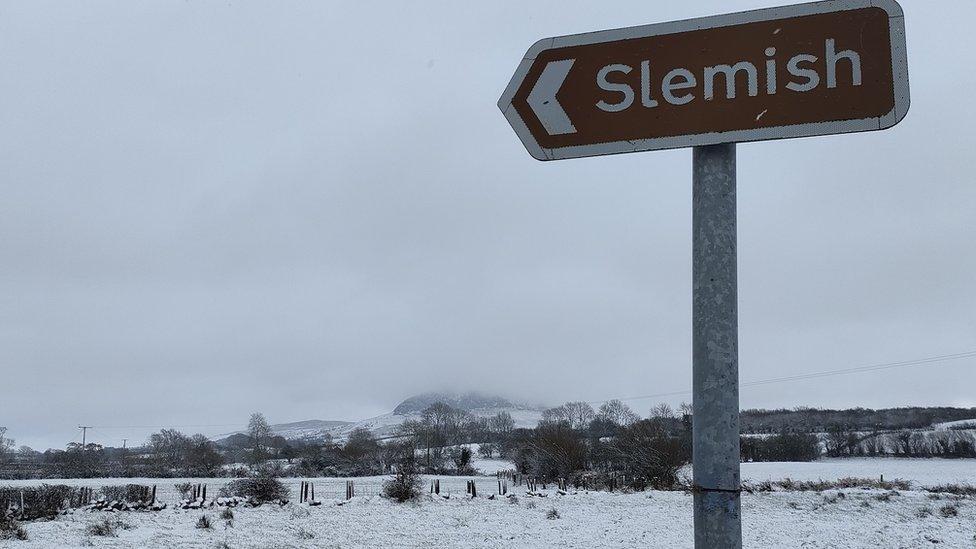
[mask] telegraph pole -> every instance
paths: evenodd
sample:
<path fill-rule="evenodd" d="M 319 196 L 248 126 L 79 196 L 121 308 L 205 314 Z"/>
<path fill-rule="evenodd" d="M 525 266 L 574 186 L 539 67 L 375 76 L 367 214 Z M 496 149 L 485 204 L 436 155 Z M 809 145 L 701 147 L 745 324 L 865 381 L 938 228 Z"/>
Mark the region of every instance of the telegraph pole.
<path fill-rule="evenodd" d="M 83 434 L 82 445 L 82 450 L 85 450 L 86 446 L 86 438 L 87 430 L 93 427 L 91 426 L 85 426 L 79 425 L 78 428 L 82 430 Z"/>

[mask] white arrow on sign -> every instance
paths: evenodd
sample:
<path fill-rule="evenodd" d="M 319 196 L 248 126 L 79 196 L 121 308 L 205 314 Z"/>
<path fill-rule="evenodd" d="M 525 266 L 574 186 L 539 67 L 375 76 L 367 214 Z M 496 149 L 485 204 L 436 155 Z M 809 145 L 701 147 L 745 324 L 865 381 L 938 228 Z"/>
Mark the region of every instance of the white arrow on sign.
<path fill-rule="evenodd" d="M 576 133 L 576 129 L 565 111 L 556 99 L 556 95 L 566 78 L 576 59 L 568 59 L 549 62 L 543 70 L 528 96 L 526 101 L 544 127 L 550 135 L 560 135 Z"/>

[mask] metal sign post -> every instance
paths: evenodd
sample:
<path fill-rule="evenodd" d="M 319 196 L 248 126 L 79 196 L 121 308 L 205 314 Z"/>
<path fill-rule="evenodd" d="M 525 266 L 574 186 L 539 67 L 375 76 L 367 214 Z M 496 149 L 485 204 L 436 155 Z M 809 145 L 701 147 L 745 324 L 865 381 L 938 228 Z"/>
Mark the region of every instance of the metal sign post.
<path fill-rule="evenodd" d="M 736 144 L 721 144 L 693 148 L 693 461 L 695 545 L 700 548 L 741 548 L 738 340 L 737 333 L 736 168 Z"/>
<path fill-rule="evenodd" d="M 741 548 L 736 252 L 736 206 L 735 143 L 889 129 L 905 117 L 910 105 L 904 15 L 896 0 L 827 0 L 817 2 L 665 23 L 541 39 L 528 50 L 497 104 L 530 154 L 541 161 L 693 146 L 693 438 L 695 545 L 702 549 Z"/>

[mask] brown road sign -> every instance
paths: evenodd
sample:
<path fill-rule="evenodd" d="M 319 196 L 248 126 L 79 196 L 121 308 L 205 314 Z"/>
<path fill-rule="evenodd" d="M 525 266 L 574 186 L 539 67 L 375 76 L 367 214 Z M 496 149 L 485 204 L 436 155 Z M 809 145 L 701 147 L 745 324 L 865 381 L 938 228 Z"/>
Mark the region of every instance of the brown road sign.
<path fill-rule="evenodd" d="M 895 0 L 830 0 L 818 2 L 682 21 L 544 39 L 530 47 L 498 104 L 533 158 L 548 160 L 734 142 L 753 141 L 886 129 L 900 122 L 910 106 L 903 12 Z"/>

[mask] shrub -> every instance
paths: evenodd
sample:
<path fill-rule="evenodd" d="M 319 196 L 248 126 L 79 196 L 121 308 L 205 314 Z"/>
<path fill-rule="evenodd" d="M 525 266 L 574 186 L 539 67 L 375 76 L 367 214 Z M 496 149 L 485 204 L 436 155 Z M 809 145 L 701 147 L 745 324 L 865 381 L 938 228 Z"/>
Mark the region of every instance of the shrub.
<path fill-rule="evenodd" d="M 766 480 L 754 484 L 746 483 L 742 483 L 742 490 L 749 493 L 766 492 L 771 492 L 773 489 L 773 484 L 770 480 Z"/>
<path fill-rule="evenodd" d="M 454 463 L 457 474 L 461 475 L 474 473 L 471 465 L 472 455 L 470 448 L 463 446 L 458 450 L 453 452 L 452 459 Z"/>
<path fill-rule="evenodd" d="M 814 461 L 820 456 L 820 443 L 816 435 L 804 433 L 782 433 L 766 437 L 754 437 L 744 436 L 740 437 L 740 446 L 742 461 Z"/>
<path fill-rule="evenodd" d="M 202 515 L 198 520 L 194 526 L 198 529 L 212 529 L 212 521 L 208 515 Z"/>
<path fill-rule="evenodd" d="M 615 463 L 615 469 L 626 474 L 628 479 L 633 479 L 632 487 L 638 489 L 648 487 L 665 490 L 674 489 L 679 483 L 678 473 L 691 459 L 691 442 L 690 433 L 683 431 L 673 432 L 665 421 L 649 419 L 639 421 L 629 426 L 620 428 L 617 435 L 610 446 L 610 455 Z"/>
<path fill-rule="evenodd" d="M 182 500 L 188 500 L 192 498 L 193 492 L 193 484 L 188 482 L 184 483 L 178 483 L 174 485 L 175 488 L 180 495 Z"/>
<path fill-rule="evenodd" d="M 488 459 L 492 458 L 494 454 L 498 452 L 498 449 L 496 445 L 492 443 L 483 443 L 479 445 L 478 451 L 481 456 Z"/>
<path fill-rule="evenodd" d="M 9 517 L 3 514 L 0 514 L 0 540 L 8 540 L 15 539 L 25 541 L 28 539 L 28 535 L 25 529 L 13 517 Z"/>
<path fill-rule="evenodd" d="M 946 518 L 955 517 L 959 515 L 958 507 L 954 505 L 948 504 L 941 507 L 939 511 L 942 517 Z"/>
<path fill-rule="evenodd" d="M 228 508 L 224 508 L 220 514 L 220 518 L 224 520 L 232 520 L 236 517 L 235 516 L 232 509 Z"/>
<path fill-rule="evenodd" d="M 127 530 L 132 528 L 132 526 L 118 519 L 112 519 L 106 518 L 99 521 L 92 523 L 88 526 L 87 531 L 91 536 L 108 537 L 117 537 L 119 529 Z"/>
<path fill-rule="evenodd" d="M 795 481 L 788 478 L 772 484 L 788 491 L 813 491 L 820 492 L 833 489 L 851 489 L 855 488 L 887 490 L 911 490 L 910 482 L 898 479 L 887 481 L 872 479 L 848 477 L 833 481 Z"/>
<path fill-rule="evenodd" d="M 555 508 L 551 508 L 547 513 L 546 515 L 546 519 L 553 520 L 561 518 L 559 513 Z"/>
<path fill-rule="evenodd" d="M 302 540 L 310 540 L 314 538 L 314 534 L 304 528 L 299 528 L 297 533 L 297 537 Z"/>
<path fill-rule="evenodd" d="M 926 488 L 924 489 L 927 491 L 934 494 L 946 493 L 961 496 L 976 496 L 976 487 L 968 484 L 945 484 Z"/>
<path fill-rule="evenodd" d="M 64 485 L 49 485 L 45 484 L 40 486 L 19 488 L 5 487 L 0 487 L 0 509 L 19 508 L 22 494 L 25 508 L 20 510 L 19 519 L 24 520 L 31 520 L 41 518 L 53 518 L 69 507 L 70 503 L 78 492 L 77 488 Z"/>
<path fill-rule="evenodd" d="M 422 492 L 422 479 L 413 461 L 410 460 L 400 465 L 395 475 L 384 483 L 383 489 L 386 496 L 395 501 L 401 503 L 418 498 Z"/>
<path fill-rule="evenodd" d="M 933 515 L 933 511 L 930 507 L 927 506 L 919 508 L 916 512 L 916 518 L 925 518 Z"/>
<path fill-rule="evenodd" d="M 223 487 L 220 491 L 220 495 L 224 497 L 231 497 L 236 496 L 249 498 L 254 502 L 259 504 L 274 501 L 286 501 L 288 497 L 288 489 L 276 478 L 268 476 L 262 476 L 260 477 L 248 478 L 236 480 Z"/>
<path fill-rule="evenodd" d="M 148 487 L 136 484 L 127 484 L 125 485 L 103 486 L 100 491 L 106 501 L 135 502 L 147 499 Z"/>

